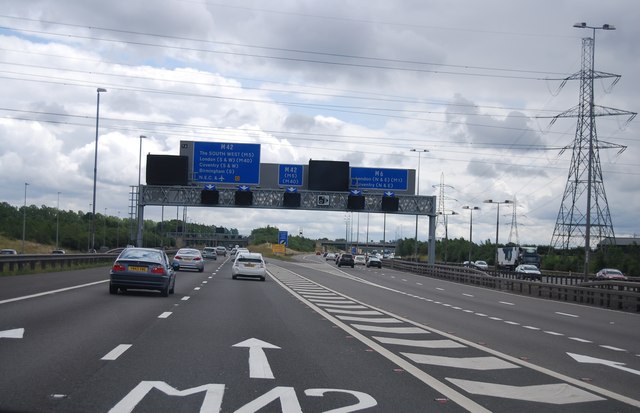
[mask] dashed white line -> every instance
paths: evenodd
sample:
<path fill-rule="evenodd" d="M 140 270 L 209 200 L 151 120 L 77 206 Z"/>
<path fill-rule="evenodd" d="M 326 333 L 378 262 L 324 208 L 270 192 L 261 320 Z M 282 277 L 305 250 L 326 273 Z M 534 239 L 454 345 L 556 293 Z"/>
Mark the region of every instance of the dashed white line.
<path fill-rule="evenodd" d="M 461 295 L 468 297 L 474 297 L 474 295 L 466 293 L 464 293 Z"/>
<path fill-rule="evenodd" d="M 556 336 L 564 336 L 564 334 L 552 331 L 544 331 L 544 333 Z"/>
<path fill-rule="evenodd" d="M 167 318 L 173 313 L 171 312 L 164 312 L 157 317 L 159 318 Z"/>
<path fill-rule="evenodd" d="M 101 358 L 101 360 L 111 361 L 115 360 L 120 356 L 133 345 L 129 344 L 120 344 L 111 351 Z"/>
<path fill-rule="evenodd" d="M 422 286 L 424 284 L 417 282 L 416 285 Z"/>
<path fill-rule="evenodd" d="M 580 317 L 577 315 L 567 313 L 559 312 L 555 312 L 555 314 L 556 314 L 569 317 L 578 318 Z"/>
<path fill-rule="evenodd" d="M 622 352 L 626 352 L 627 350 L 619 348 L 612 346 L 604 345 L 600 345 L 600 347 L 611 350 L 616 351 Z"/>
<path fill-rule="evenodd" d="M 515 305 L 514 303 L 503 301 L 499 301 L 500 304 L 507 305 L 511 305 L 511 306 Z"/>
<path fill-rule="evenodd" d="M 194 290 L 199 290 L 202 288 L 200 287 L 195 287 Z"/>
<path fill-rule="evenodd" d="M 503 321 L 506 323 L 512 325 L 520 325 L 520 323 L 512 321 Z"/>
<path fill-rule="evenodd" d="M 487 317 L 487 315 L 482 313 L 473 313 L 476 315 L 482 317 Z"/>
<path fill-rule="evenodd" d="M 489 319 L 496 321 L 502 321 L 504 320 L 498 317 L 489 317 Z"/>
<path fill-rule="evenodd" d="M 532 326 L 521 326 L 524 328 L 537 331 L 541 330 L 540 328 Z"/>
<path fill-rule="evenodd" d="M 185 301 L 186 301 L 190 299 L 190 296 L 185 296 L 180 300 Z"/>
<path fill-rule="evenodd" d="M 570 340 L 572 340 L 584 343 L 592 343 L 592 341 L 575 337 L 569 337 Z"/>
<path fill-rule="evenodd" d="M 436 287 L 436 290 L 443 291 L 444 291 L 444 288 Z"/>

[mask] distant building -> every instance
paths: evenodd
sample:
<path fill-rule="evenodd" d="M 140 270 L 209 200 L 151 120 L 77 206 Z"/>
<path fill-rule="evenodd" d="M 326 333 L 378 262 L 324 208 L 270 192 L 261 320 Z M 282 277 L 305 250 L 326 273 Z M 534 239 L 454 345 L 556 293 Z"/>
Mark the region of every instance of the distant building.
<path fill-rule="evenodd" d="M 636 237 L 617 237 L 613 238 L 609 237 L 605 237 L 597 244 L 597 248 L 605 247 L 607 246 L 614 245 L 624 247 L 636 246 L 640 245 L 640 238 Z"/>

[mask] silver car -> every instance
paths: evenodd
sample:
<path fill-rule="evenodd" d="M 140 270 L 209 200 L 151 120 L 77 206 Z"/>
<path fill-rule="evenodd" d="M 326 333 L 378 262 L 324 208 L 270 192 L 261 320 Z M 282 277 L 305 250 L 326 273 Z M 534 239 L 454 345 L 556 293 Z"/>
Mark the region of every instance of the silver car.
<path fill-rule="evenodd" d="M 202 254 L 203 258 L 217 260 L 217 256 L 216 247 L 206 247 L 202 250 Z"/>
<path fill-rule="evenodd" d="M 175 270 L 190 269 L 194 269 L 200 272 L 204 272 L 204 260 L 201 253 L 198 249 L 188 248 L 180 248 L 174 257 L 172 265 Z"/>

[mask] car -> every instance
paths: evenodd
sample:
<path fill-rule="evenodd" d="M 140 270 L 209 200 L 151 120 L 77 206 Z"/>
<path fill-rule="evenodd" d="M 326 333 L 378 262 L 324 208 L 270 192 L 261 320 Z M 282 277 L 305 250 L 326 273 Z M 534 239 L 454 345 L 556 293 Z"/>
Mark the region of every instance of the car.
<path fill-rule="evenodd" d="M 334 262 L 336 258 L 336 254 L 332 253 L 327 253 L 325 256 L 325 260 L 329 261 L 330 260 L 334 260 Z"/>
<path fill-rule="evenodd" d="M 475 261 L 473 264 L 475 268 L 482 270 L 487 270 L 488 268 L 488 264 L 485 262 L 487 261 L 478 260 L 480 261 Z"/>
<path fill-rule="evenodd" d="M 366 257 L 363 255 L 355 255 L 353 259 L 354 260 L 354 264 L 359 265 L 366 265 Z"/>
<path fill-rule="evenodd" d="M 176 271 L 186 269 L 194 269 L 200 272 L 204 272 L 204 260 L 201 253 L 198 249 L 190 248 L 182 248 L 178 250 L 173 259 L 172 266 Z"/>
<path fill-rule="evenodd" d="M 542 276 L 540 271 L 535 265 L 529 264 L 522 264 L 515 267 L 515 271 L 517 274 L 518 278 L 529 279 L 536 279 L 541 280 Z"/>
<path fill-rule="evenodd" d="M 236 279 L 240 277 L 258 278 L 262 281 L 265 281 L 266 277 L 266 264 L 261 253 L 242 252 L 237 254 L 232 267 L 232 279 Z"/>
<path fill-rule="evenodd" d="M 217 260 L 217 256 L 216 247 L 204 247 L 201 253 L 203 258 L 206 259 L 210 259 Z"/>
<path fill-rule="evenodd" d="M 217 255 L 226 257 L 227 253 L 227 251 L 226 247 L 222 246 L 218 246 L 215 248 Z"/>
<path fill-rule="evenodd" d="M 66 254 L 66 251 L 62 249 L 56 249 L 51 252 L 51 254 Z"/>
<path fill-rule="evenodd" d="M 367 268 L 371 267 L 375 267 L 382 268 L 382 261 L 375 255 L 369 255 L 366 262 L 366 266 Z"/>
<path fill-rule="evenodd" d="M 340 255 L 340 257 L 337 262 L 338 267 L 340 267 L 344 265 L 349 266 L 351 266 L 351 268 L 354 268 L 355 264 L 353 254 L 344 253 Z"/>
<path fill-rule="evenodd" d="M 0 251 L 0 255 L 17 255 L 17 251 L 14 249 L 1 249 Z"/>
<path fill-rule="evenodd" d="M 110 270 L 109 290 L 110 294 L 117 294 L 120 289 L 123 293 L 129 289 L 156 290 L 160 291 L 161 295 L 166 297 L 174 293 L 176 276 L 169 259 L 165 252 L 157 249 L 149 248 L 127 248 L 122 251 L 116 259 Z"/>
<path fill-rule="evenodd" d="M 596 277 L 597 279 L 620 280 L 627 280 L 627 278 L 620 270 L 611 268 L 606 268 L 602 269 L 596 273 Z"/>

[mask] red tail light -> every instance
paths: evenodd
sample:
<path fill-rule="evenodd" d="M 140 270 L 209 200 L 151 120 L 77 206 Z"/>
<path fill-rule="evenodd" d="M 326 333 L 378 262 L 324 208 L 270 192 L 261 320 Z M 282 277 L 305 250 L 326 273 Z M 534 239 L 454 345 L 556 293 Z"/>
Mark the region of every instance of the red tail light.
<path fill-rule="evenodd" d="M 125 271 L 126 269 L 124 265 L 120 264 L 114 264 L 112 268 L 112 271 L 117 272 Z"/>
<path fill-rule="evenodd" d="M 192 260 L 196 261 L 200 261 L 202 259 L 200 257 L 196 257 Z"/>
<path fill-rule="evenodd" d="M 150 272 L 153 274 L 165 275 L 165 270 L 163 267 L 159 266 L 154 266 L 156 267 L 151 267 Z"/>
<path fill-rule="evenodd" d="M 180 260 L 182 259 L 182 257 L 177 255 L 173 258 Z"/>

